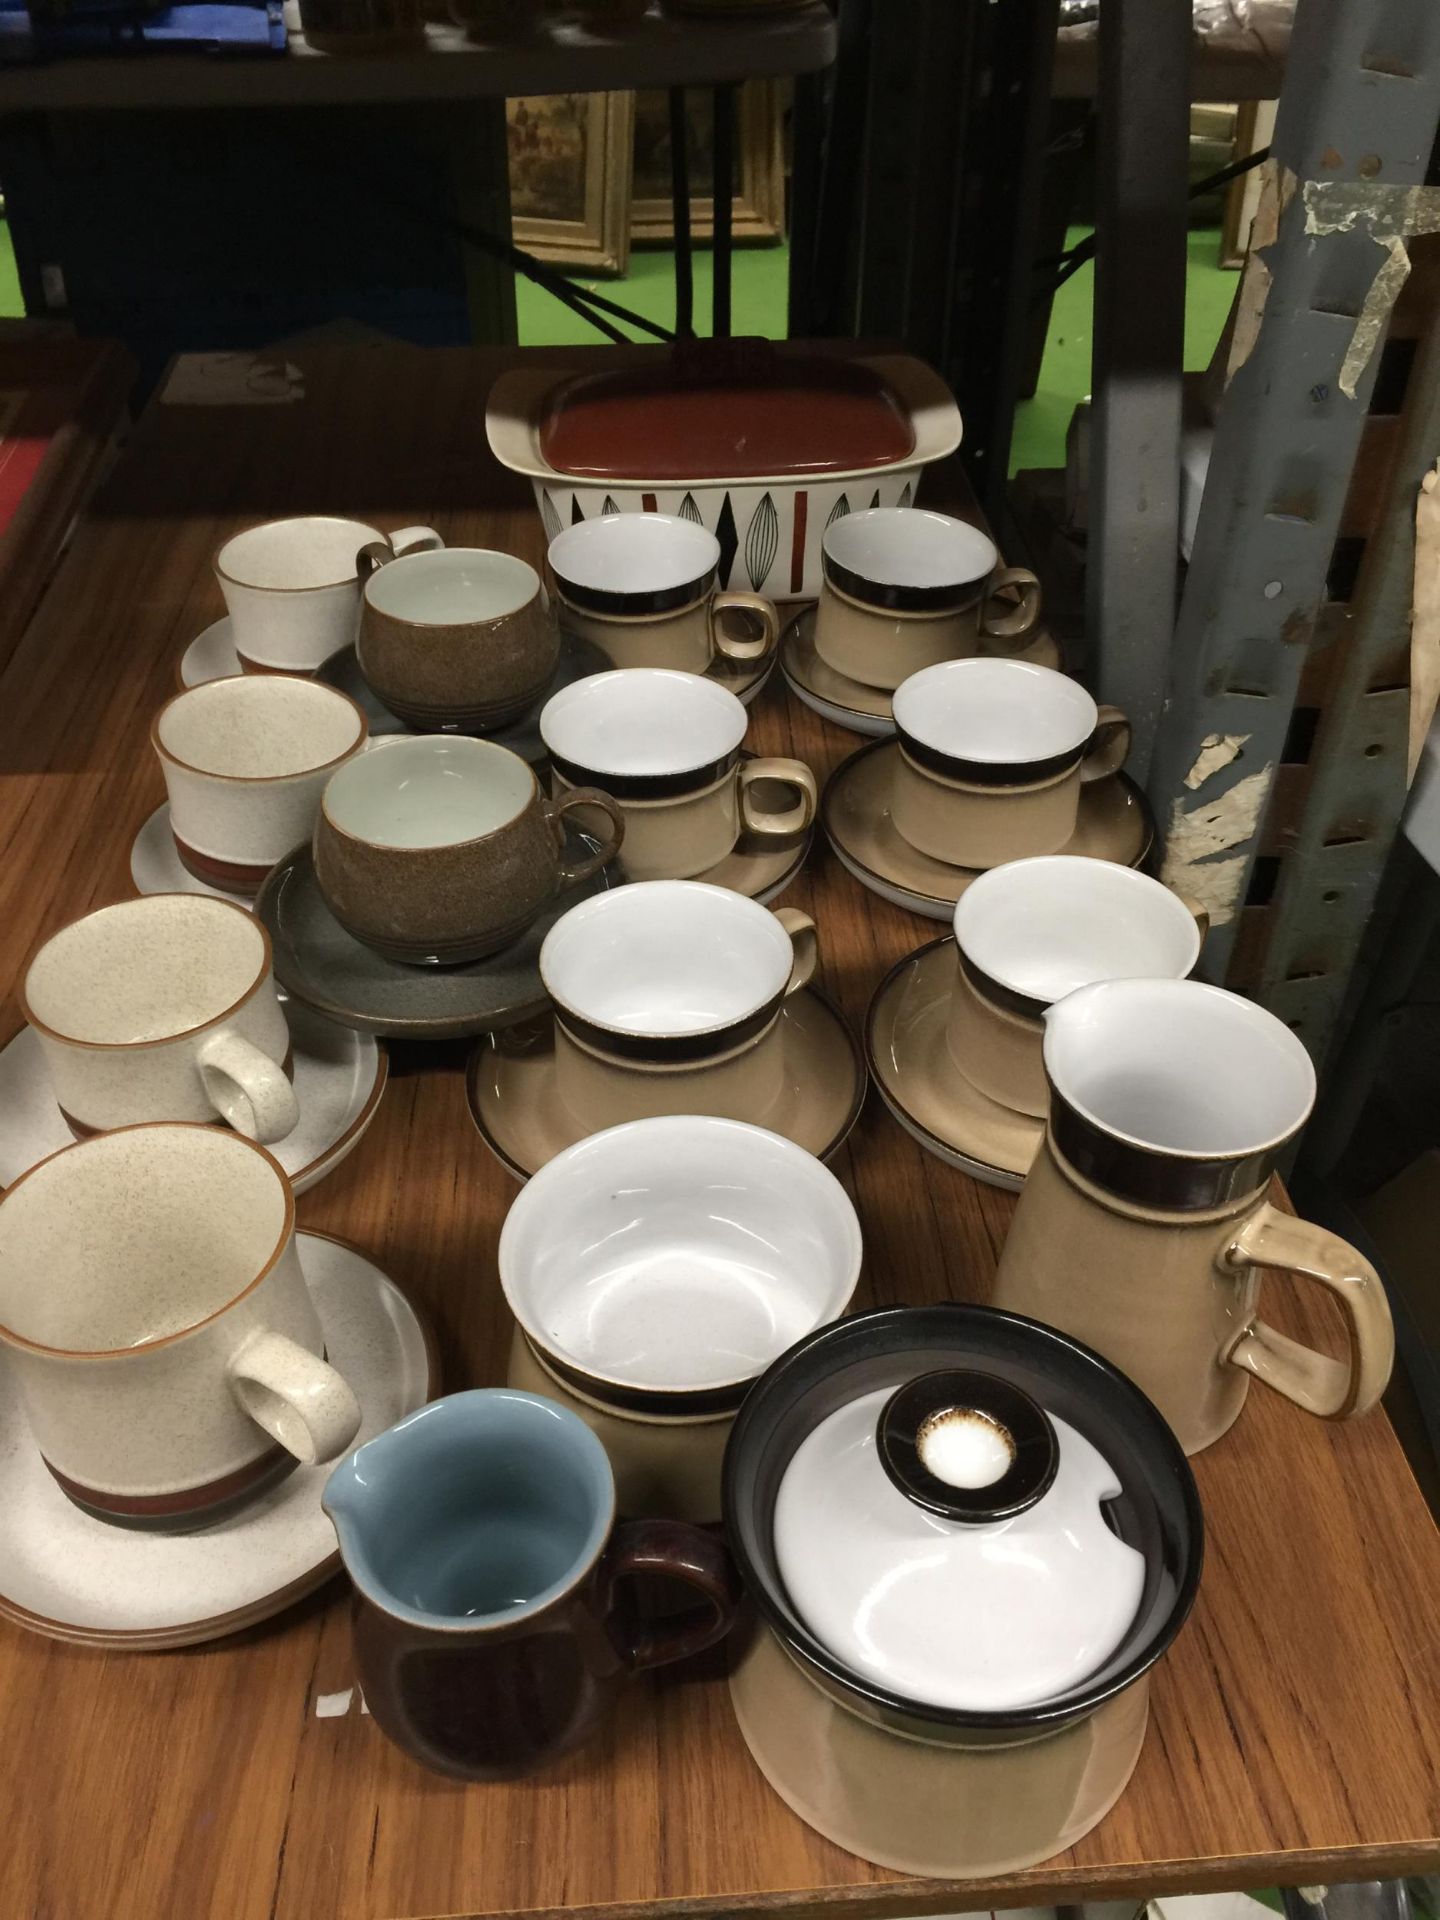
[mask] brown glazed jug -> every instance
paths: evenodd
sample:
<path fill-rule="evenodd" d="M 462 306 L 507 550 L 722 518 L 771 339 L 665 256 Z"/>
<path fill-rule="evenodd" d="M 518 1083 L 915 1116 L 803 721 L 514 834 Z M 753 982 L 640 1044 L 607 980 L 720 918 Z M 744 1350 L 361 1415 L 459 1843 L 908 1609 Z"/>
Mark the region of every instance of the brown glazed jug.
<path fill-rule="evenodd" d="M 592 1735 L 631 1674 L 695 1654 L 722 1638 L 733 1624 L 740 1588 L 727 1552 L 716 1536 L 666 1519 L 616 1522 L 614 1481 L 603 1445 L 578 1418 L 551 1400 L 507 1388 L 462 1393 L 434 1402 L 356 1451 L 332 1474 L 324 1496 L 355 1591 L 354 1640 L 359 1679 L 371 1714 L 394 1743 L 433 1771 L 476 1781 L 524 1776 L 558 1759 Z M 695 1608 L 658 1619 L 642 1617 L 636 1603 L 634 1575 L 659 1575 L 692 1586 L 701 1597 Z"/>

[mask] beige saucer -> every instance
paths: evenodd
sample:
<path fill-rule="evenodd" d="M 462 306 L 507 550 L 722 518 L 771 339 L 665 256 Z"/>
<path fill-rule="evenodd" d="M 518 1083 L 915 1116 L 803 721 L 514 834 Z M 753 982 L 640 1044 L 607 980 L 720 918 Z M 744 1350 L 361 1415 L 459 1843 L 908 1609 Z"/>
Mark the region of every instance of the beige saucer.
<path fill-rule="evenodd" d="M 865 1043 L 867 1065 L 891 1114 L 922 1147 L 950 1165 L 987 1184 L 1017 1192 L 1022 1185 L 1043 1137 L 1044 1122 L 994 1103 L 958 1071 L 947 1048 L 945 1035 L 956 962 L 955 942 L 948 935 L 909 955 L 887 974 L 875 992 L 866 1016 Z"/>
<path fill-rule="evenodd" d="M 711 664 L 705 677 L 713 680 L 740 699 L 747 706 L 760 694 L 774 670 L 778 657 L 778 648 L 758 662 L 729 660 L 724 655 L 717 655 Z"/>
<path fill-rule="evenodd" d="M 812 845 L 812 832 L 807 832 L 802 843 L 781 850 L 747 851 L 743 841 L 724 859 L 693 877 L 696 882 L 725 887 L 768 905 L 782 894 L 800 873 Z M 617 863 L 623 875 L 624 871 L 623 853 Z"/>
<path fill-rule="evenodd" d="M 896 830 L 890 813 L 893 767 L 900 750 L 895 740 L 877 740 L 858 749 L 837 767 L 822 792 L 819 816 L 839 862 L 868 889 L 898 906 L 934 919 L 949 921 L 959 896 L 976 876 L 973 870 L 952 866 L 917 851 Z M 1076 832 L 1060 851 L 1138 868 L 1149 852 L 1154 831 L 1150 810 L 1138 787 L 1123 772 L 1082 786 Z"/>
<path fill-rule="evenodd" d="M 780 1012 L 780 1025 L 785 1037 L 786 1083 L 779 1107 L 759 1122 L 791 1139 L 823 1161 L 840 1148 L 858 1118 L 867 1082 L 860 1049 L 839 1011 L 813 986 L 791 995 Z M 488 1035 L 472 1054 L 466 1077 L 468 1105 L 477 1128 L 492 1153 L 516 1178 L 524 1180 L 588 1131 L 557 1098 L 553 1048 L 548 1035 L 541 1034 L 531 1052 L 501 1052 Z"/>
<path fill-rule="evenodd" d="M 852 731 L 876 737 L 893 736 L 892 695 L 886 690 L 866 685 L 838 672 L 821 658 L 814 645 L 816 608 L 811 604 L 798 613 L 783 631 L 777 652 L 783 677 L 799 699 L 822 717 Z M 1015 659 L 1060 670 L 1060 648 L 1048 630 L 1042 627 L 1031 634 L 1021 649 L 1006 648 L 1000 641 L 981 636 L 981 655 Z"/>

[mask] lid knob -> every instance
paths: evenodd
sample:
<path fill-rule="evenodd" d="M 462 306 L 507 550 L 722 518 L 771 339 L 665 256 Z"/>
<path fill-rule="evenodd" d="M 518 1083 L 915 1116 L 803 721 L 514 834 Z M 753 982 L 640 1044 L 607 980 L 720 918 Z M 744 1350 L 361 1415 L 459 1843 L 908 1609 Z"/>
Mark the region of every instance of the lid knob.
<path fill-rule="evenodd" d="M 946 1519 L 977 1525 L 1008 1519 L 1037 1503 L 1051 1487 L 1059 1462 L 1058 1442 L 1050 1418 L 1030 1396 L 1001 1377 L 977 1371 L 951 1369 L 931 1372 L 907 1382 L 892 1394 L 881 1410 L 876 1430 L 878 1458 L 892 1483 L 912 1502 Z"/>

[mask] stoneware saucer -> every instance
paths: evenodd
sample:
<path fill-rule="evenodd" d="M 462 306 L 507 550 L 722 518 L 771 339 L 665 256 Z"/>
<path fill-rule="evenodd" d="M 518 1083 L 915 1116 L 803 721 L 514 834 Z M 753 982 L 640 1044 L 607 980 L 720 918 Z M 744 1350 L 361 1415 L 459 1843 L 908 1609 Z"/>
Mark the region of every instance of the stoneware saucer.
<path fill-rule="evenodd" d="M 339 1025 L 292 999 L 285 1006 L 292 1039 L 293 1080 L 301 1117 L 290 1135 L 269 1147 L 299 1195 L 317 1184 L 354 1150 L 375 1116 L 387 1082 L 388 1060 L 385 1048 L 370 1036 Z M 35 1163 L 75 1141 L 54 1098 L 39 1039 L 33 1029 L 25 1026 L 0 1051 L 0 1187 L 8 1187 Z"/>
<path fill-rule="evenodd" d="M 777 653 L 783 677 L 796 696 L 820 716 L 851 731 L 875 737 L 890 737 L 895 731 L 889 692 L 857 681 L 835 670 L 821 658 L 814 645 L 816 609 L 811 605 L 800 612 L 783 631 Z M 1059 646 L 1047 629 L 1042 628 L 1030 635 L 1025 646 L 1017 650 L 1003 647 L 998 641 L 982 639 L 980 652 L 1034 663 L 1058 670 L 1061 664 Z"/>
<path fill-rule="evenodd" d="M 891 1114 L 922 1147 L 950 1165 L 987 1184 L 1015 1191 L 1022 1186 L 1043 1137 L 1043 1122 L 1000 1105 L 979 1091 L 956 1067 L 947 1048 L 945 1031 L 956 961 L 955 942 L 948 935 L 911 954 L 888 973 L 875 992 L 866 1016 L 865 1047 L 868 1068 Z"/>
<path fill-rule="evenodd" d="M 242 670 L 235 648 L 230 618 L 227 613 L 204 630 L 184 649 L 176 664 L 177 685 L 182 689 L 202 684 L 214 679 L 238 675 Z"/>
<path fill-rule="evenodd" d="M 116 1528 L 80 1512 L 55 1485 L 35 1446 L 16 1392 L 0 1390 L 0 1507 L 7 1519 L 0 1533 L 0 1616 L 48 1637 L 82 1645 L 139 1651 L 182 1647 L 212 1640 L 268 1619 L 318 1587 L 341 1567 L 334 1530 L 319 1501 L 331 1465 L 297 1466 L 278 1486 L 223 1523 L 191 1535 L 167 1535 Z M 300 1232 L 296 1244 L 324 1331 L 326 1353 L 357 1394 L 363 1414 L 356 1447 L 419 1408 L 439 1390 L 439 1373 L 431 1338 L 401 1289 L 356 1249 L 329 1236 Z"/>
<path fill-rule="evenodd" d="M 539 731 L 539 714 L 552 695 L 574 682 L 607 670 L 610 662 L 592 642 L 568 632 L 562 634 L 559 660 L 554 678 L 544 692 L 523 715 L 505 725 L 484 732 L 481 737 L 512 750 L 534 766 L 549 758 Z M 316 671 L 315 678 L 342 691 L 355 700 L 367 717 L 372 737 L 414 731 L 382 703 L 361 672 L 354 645 L 335 654 Z M 477 731 L 439 727 L 433 731 Z"/>
<path fill-rule="evenodd" d="M 249 897 L 214 888 L 190 872 L 180 860 L 171 830 L 169 806 L 167 801 L 150 815 L 137 834 L 132 846 L 130 863 L 132 882 L 139 894 L 183 892 L 228 900 L 249 910 L 252 904 Z"/>
<path fill-rule="evenodd" d="M 788 998 L 780 1015 L 786 1049 L 786 1085 L 779 1106 L 756 1122 L 787 1137 L 823 1161 L 839 1149 L 858 1117 L 867 1082 L 859 1047 L 839 1011 L 813 986 Z M 467 1096 L 471 1115 L 485 1143 L 512 1175 L 523 1180 L 588 1132 L 556 1096 L 553 1048 L 547 1035 L 538 1035 L 532 1050 L 504 1052 L 488 1037 L 473 1053 L 467 1072 Z"/>
<path fill-rule="evenodd" d="M 876 740 L 858 749 L 837 767 L 823 790 L 819 815 L 831 845 L 842 865 L 868 889 L 895 905 L 933 919 L 949 920 L 957 900 L 976 875 L 972 870 L 950 866 L 916 850 L 896 831 L 890 812 L 893 766 L 900 749 L 894 740 Z M 1140 789 L 1123 772 L 1082 786 L 1077 832 L 1060 851 L 1138 868 L 1150 851 L 1154 823 Z"/>
<path fill-rule="evenodd" d="M 707 676 L 735 695 L 747 706 L 761 693 L 774 671 L 778 657 L 778 649 L 759 662 L 732 661 L 718 655 L 708 670 Z"/>
<path fill-rule="evenodd" d="M 778 851 L 747 851 L 743 841 L 724 859 L 693 877 L 698 882 L 729 888 L 767 905 L 778 898 L 792 883 L 803 868 L 812 843 L 812 833 L 807 833 L 802 844 Z M 623 849 L 618 861 L 623 875 Z"/>
<path fill-rule="evenodd" d="M 350 935 L 333 916 L 320 891 L 309 846 L 294 849 L 269 873 L 255 901 L 255 913 L 271 934 L 275 977 L 291 996 L 341 1024 L 366 1033 L 424 1040 L 448 1040 L 498 1030 L 541 1013 L 548 1003 L 538 972 L 539 949 L 549 928 L 570 907 L 620 880 L 610 867 L 564 891 L 514 944 L 487 958 L 459 966 L 427 967 L 388 960 Z M 567 856 L 578 861 L 595 843 L 567 829 Z"/>

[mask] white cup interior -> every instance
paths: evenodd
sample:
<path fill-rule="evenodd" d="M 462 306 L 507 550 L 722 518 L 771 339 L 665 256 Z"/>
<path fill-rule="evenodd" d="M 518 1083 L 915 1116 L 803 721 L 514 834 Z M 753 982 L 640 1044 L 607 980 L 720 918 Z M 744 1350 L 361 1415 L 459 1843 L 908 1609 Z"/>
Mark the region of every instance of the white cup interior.
<path fill-rule="evenodd" d="M 1011 991 L 1048 1004 L 1091 982 L 1132 977 L 1185 977 L 1199 956 L 1200 934 L 1195 918 L 1173 892 L 1148 876 L 1103 860 L 1059 855 L 1020 859 L 982 873 L 963 893 L 954 912 L 954 929 L 959 948 L 980 972 Z"/>
<path fill-rule="evenodd" d="M 192 769 L 219 777 L 241 780 L 270 780 L 317 770 L 346 755 L 358 745 L 366 730 L 364 718 L 355 703 L 331 687 L 294 676 L 255 674 L 219 679 L 191 688 L 172 699 L 157 717 L 155 733 L 162 754 Z"/>
<path fill-rule="evenodd" d="M 598 775 L 665 775 L 707 766 L 725 759 L 741 745 L 747 726 L 746 708 L 732 692 L 701 675 L 661 669 L 635 668 L 601 673 L 571 684 L 549 699 L 540 716 L 541 736 L 552 754 Z"/>
<path fill-rule="evenodd" d="M 1285 1141 L 1305 1122 L 1315 1097 L 1315 1073 L 1302 1042 L 1268 1011 L 1228 991 L 1188 980 L 1123 980 L 1088 985 L 1060 1001 L 1045 1014 L 1044 1063 L 1057 1089 L 1073 1108 L 1113 1135 L 1154 1150 L 1204 1158 L 1242 1156 Z"/>
<path fill-rule="evenodd" d="M 700 525 L 677 516 L 645 513 L 621 513 L 600 516 L 573 525 L 556 536 L 548 550 L 549 563 L 562 589 L 568 584 L 594 592 L 627 593 L 674 591 L 693 584 L 698 592 L 702 581 L 719 564 L 720 550 L 717 538 Z"/>
<path fill-rule="evenodd" d="M 979 583 L 995 569 L 999 557 L 993 543 L 978 527 L 936 512 L 913 508 L 871 508 L 839 518 L 825 529 L 822 544 L 826 555 L 864 580 L 880 585 L 916 588 L 942 588 Z"/>
<path fill-rule="evenodd" d="M 108 1353 L 146 1345 L 194 1326 L 230 1303 L 267 1269 L 283 1248 L 292 1220 L 288 1183 L 271 1158 L 227 1130 L 160 1125 L 125 1129 L 64 1149 L 21 1178 L 0 1202 L 0 1325 L 32 1344 L 78 1353 Z"/>
<path fill-rule="evenodd" d="M 554 1158 L 522 1188 L 505 1221 L 498 1254 L 502 1288 L 519 1324 L 543 1350 L 598 1380 L 640 1389 L 681 1390 L 714 1388 L 751 1379 L 797 1339 L 842 1313 L 858 1280 L 862 1239 L 853 1206 L 833 1174 L 800 1148 L 763 1129 L 727 1120 L 684 1116 L 641 1120 L 595 1134 Z"/>
<path fill-rule="evenodd" d="M 1099 716 L 1095 701 L 1077 682 L 1054 670 L 1013 659 L 971 658 L 942 662 L 908 677 L 893 694 L 893 711 L 897 726 L 923 745 L 956 759 L 1003 765 L 1047 760 L 1081 749 L 1093 733 Z"/>
<path fill-rule="evenodd" d="M 265 936 L 250 912 L 230 903 L 197 895 L 157 894 L 101 909 L 59 931 L 36 954 L 23 983 L 23 1004 L 28 1020 L 62 1039 L 95 1046 L 138 1044 L 175 1037 L 210 1023 L 238 1006 L 265 976 L 270 962 Z"/>
<path fill-rule="evenodd" d="M 363 546 L 384 538 L 378 529 L 351 519 L 328 516 L 303 516 L 264 523 L 241 532 L 222 545 L 215 564 L 221 578 L 242 587 L 287 591 L 303 590 L 353 584 L 358 588 L 357 555 Z"/>
<path fill-rule="evenodd" d="M 540 590 L 539 576 L 531 566 L 513 555 L 482 549 L 449 548 L 408 553 L 373 570 L 363 590 L 366 601 L 381 613 L 416 624 L 440 626 L 490 621 L 512 615 L 528 604 Z"/>
<path fill-rule="evenodd" d="M 377 846 L 412 849 L 460 844 L 486 836 L 517 817 L 535 794 L 534 775 L 521 757 L 493 743 L 462 737 L 425 736 L 387 740 L 381 747 L 349 760 L 327 783 L 322 802 L 324 814 L 336 828 L 356 839 Z"/>
<path fill-rule="evenodd" d="M 546 990 L 560 1006 L 592 1024 L 622 1034 L 654 1037 L 704 1032 L 731 1024 L 758 1010 L 784 989 L 794 963 L 790 935 L 768 909 L 731 890 L 696 882 L 648 881 L 622 887 L 580 903 L 560 918 L 543 941 L 539 966 Z"/>

